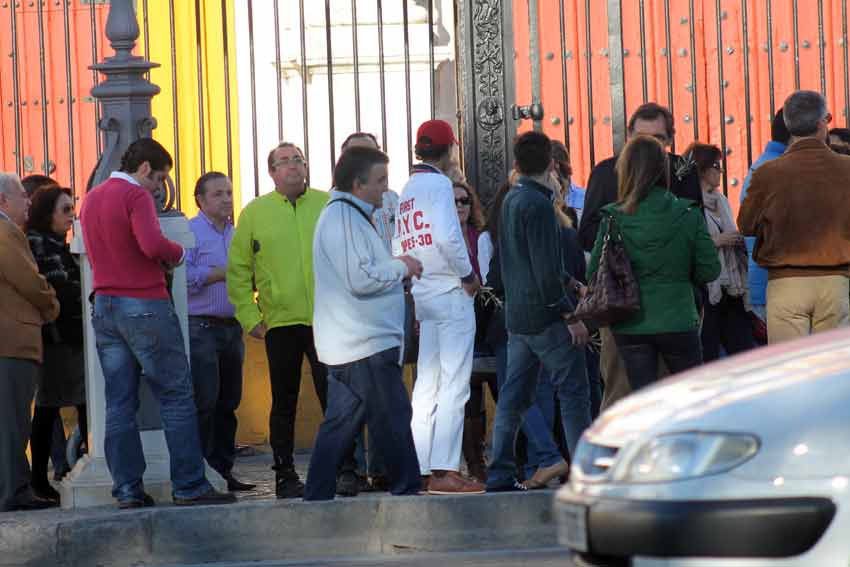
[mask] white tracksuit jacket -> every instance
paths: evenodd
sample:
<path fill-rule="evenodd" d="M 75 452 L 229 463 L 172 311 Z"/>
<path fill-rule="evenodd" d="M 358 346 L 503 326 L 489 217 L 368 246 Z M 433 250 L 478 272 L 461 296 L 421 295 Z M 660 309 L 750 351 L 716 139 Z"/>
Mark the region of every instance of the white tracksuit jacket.
<path fill-rule="evenodd" d="M 467 248 L 458 218 L 451 180 L 434 167 L 426 164 L 421 164 L 414 167 L 414 172 L 403 189 L 396 214 L 396 227 L 392 253 L 396 256 L 407 254 L 421 261 L 423 265 L 422 279 L 414 279 L 412 293 L 417 302 L 430 299 L 462 287 L 461 278 L 468 276 L 472 270 Z"/>

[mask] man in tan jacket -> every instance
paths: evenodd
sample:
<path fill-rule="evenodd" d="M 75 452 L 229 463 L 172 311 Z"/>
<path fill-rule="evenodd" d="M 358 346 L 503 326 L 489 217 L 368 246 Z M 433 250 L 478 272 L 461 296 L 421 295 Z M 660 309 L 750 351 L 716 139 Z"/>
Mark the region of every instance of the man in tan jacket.
<path fill-rule="evenodd" d="M 753 172 L 750 188 L 740 210 L 738 224 L 743 235 L 757 237 L 753 255 L 754 260 L 768 271 L 767 300 L 768 342 L 775 343 L 839 327 L 846 327 L 850 321 L 850 210 L 850 157 L 836 154 L 828 147 L 828 125 L 831 120 L 824 98 L 815 91 L 797 91 L 787 98 L 783 108 L 784 120 L 792 136 L 787 149 L 781 157 L 766 163 Z"/>
<path fill-rule="evenodd" d="M 39 273 L 22 229 L 28 217 L 29 200 L 17 175 L 0 172 L 0 338 L 0 447 L 0 511 L 36 509 L 55 505 L 34 496 L 30 489 L 30 470 L 26 455 L 26 449 L 30 434 L 31 418 L 30 412 L 40 364 L 42 360 L 42 325 L 56 319 L 60 310 L 54 291 Z"/>

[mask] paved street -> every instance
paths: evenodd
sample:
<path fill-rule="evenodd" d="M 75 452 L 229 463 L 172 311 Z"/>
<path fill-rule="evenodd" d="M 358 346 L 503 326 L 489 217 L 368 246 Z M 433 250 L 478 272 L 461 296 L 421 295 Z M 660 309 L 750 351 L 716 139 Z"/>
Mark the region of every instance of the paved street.
<path fill-rule="evenodd" d="M 403 556 L 387 558 L 375 557 L 347 558 L 301 561 L 236 563 L 219 563 L 188 566 L 183 565 L 179 567 L 350 567 L 364 567 L 368 566 L 385 567 L 429 567 L 433 566 L 450 567 L 511 567 L 526 564 L 536 567 L 573 567 L 573 563 L 568 560 L 565 551 L 561 549 L 546 548 L 539 550 L 511 550 L 495 552 L 470 552 L 427 554 L 418 554 L 414 556 Z"/>

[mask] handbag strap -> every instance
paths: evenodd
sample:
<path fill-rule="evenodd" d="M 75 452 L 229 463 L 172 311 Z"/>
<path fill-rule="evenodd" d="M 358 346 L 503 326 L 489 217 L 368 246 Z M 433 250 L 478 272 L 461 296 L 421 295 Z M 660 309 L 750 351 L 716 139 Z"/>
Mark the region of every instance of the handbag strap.
<path fill-rule="evenodd" d="M 377 233 L 377 229 L 368 214 L 359 206 L 355 203 L 347 199 L 333 199 L 325 206 L 329 206 L 335 203 L 343 203 L 354 208 L 370 225 Z"/>

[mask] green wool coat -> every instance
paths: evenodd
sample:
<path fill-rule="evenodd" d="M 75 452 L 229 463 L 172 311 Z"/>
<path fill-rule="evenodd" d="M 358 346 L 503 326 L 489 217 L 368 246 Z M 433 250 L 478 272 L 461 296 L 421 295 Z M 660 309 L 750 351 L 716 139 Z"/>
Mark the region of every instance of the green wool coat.
<path fill-rule="evenodd" d="M 603 217 L 588 266 L 588 281 L 592 282 L 598 267 L 604 238 L 612 216 L 623 237 L 624 245 L 640 288 L 641 310 L 627 321 L 610 326 L 614 333 L 641 335 L 692 331 L 698 328 L 699 320 L 694 297 L 694 287 L 703 285 L 716 279 L 721 269 L 717 250 L 707 231 L 703 213 L 693 201 L 677 198 L 664 188 L 655 187 L 639 205 L 635 213 L 630 215 L 622 212 L 616 202 L 602 208 Z"/>

